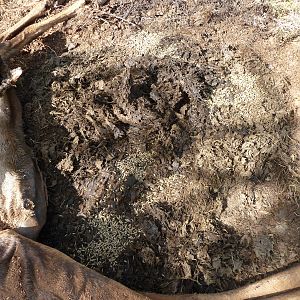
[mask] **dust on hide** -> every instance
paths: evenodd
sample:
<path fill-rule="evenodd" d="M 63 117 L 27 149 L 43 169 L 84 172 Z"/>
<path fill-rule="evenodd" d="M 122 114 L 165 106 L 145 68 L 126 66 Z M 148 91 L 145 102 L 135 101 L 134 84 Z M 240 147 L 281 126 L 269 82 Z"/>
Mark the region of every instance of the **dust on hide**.
<path fill-rule="evenodd" d="M 47 193 L 43 179 L 39 169 L 33 158 L 30 150 L 25 141 L 22 123 L 22 108 L 19 100 L 13 87 L 22 72 L 19 68 L 10 71 L 0 57 L 0 230 L 8 228 L 13 229 L 19 233 L 29 238 L 36 239 L 46 220 L 47 198 Z"/>

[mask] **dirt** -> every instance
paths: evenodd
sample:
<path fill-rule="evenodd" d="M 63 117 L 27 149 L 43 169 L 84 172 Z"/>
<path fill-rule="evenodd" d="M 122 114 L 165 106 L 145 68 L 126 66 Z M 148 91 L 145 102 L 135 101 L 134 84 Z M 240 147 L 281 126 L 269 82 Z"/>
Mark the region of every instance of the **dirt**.
<path fill-rule="evenodd" d="M 263 277 L 298 261 L 300 256 L 299 155 L 299 107 L 300 4 L 296 1 L 215 1 L 179 0 L 175 1 L 141 0 L 124 1 L 112 0 L 102 6 L 92 1 L 73 19 L 55 28 L 29 46 L 10 64 L 21 66 L 25 72 L 16 89 L 23 104 L 27 142 L 33 149 L 46 179 L 49 195 L 48 221 L 39 240 L 64 252 L 85 265 L 138 290 L 171 293 L 215 292 L 230 289 Z M 14 24 L 29 8 L 31 0 L 0 1 L 0 30 Z"/>

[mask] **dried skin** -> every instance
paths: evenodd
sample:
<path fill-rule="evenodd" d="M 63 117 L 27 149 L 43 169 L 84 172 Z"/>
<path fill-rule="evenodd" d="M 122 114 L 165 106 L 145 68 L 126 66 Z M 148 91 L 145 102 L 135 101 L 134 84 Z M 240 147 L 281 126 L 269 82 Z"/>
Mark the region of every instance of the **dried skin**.
<path fill-rule="evenodd" d="M 12 89 L 10 89 L 0 96 L 0 124 L 1 128 L 0 135 L 0 199 L 0 221 L 3 225 L 2 229 L 11 228 L 24 235 L 35 239 L 46 221 L 46 208 L 47 196 L 46 189 L 39 170 L 33 160 L 29 149 L 25 143 L 22 125 L 22 116 L 20 103 Z"/>
<path fill-rule="evenodd" d="M 263 296 L 268 297 L 273 295 L 277 295 L 283 299 L 289 299 L 299 296 L 299 286 L 300 280 L 299 265 L 245 287 L 225 293 L 215 294 L 184 295 L 172 296 L 153 294 L 143 294 L 130 290 L 124 286 L 93 271 L 81 265 L 62 253 L 46 246 L 32 241 L 21 236 L 10 230 L 0 232 L 0 265 L 1 269 L 0 278 L 0 296 L 3 298 L 10 298 L 18 300 L 33 299 L 106 299 L 117 300 L 121 299 L 140 300 L 177 300 L 181 299 L 188 300 L 207 300 L 211 299 L 222 300 L 229 299 L 236 300 Z"/>
<path fill-rule="evenodd" d="M 73 16 L 76 10 L 84 4 L 84 0 L 79 0 L 72 5 L 61 12 L 37 24 L 26 27 L 44 12 L 48 2 L 39 3 L 33 10 L 13 27 L 9 29 L 0 35 L 0 118 L 0 205 L 0 222 L 4 228 L 11 228 L 24 235 L 31 238 L 36 239 L 46 220 L 47 194 L 45 185 L 43 181 L 42 176 L 37 166 L 32 159 L 30 151 L 25 143 L 22 125 L 22 108 L 16 95 L 14 90 L 9 86 L 13 85 L 21 74 L 19 69 L 11 70 L 10 75 L 6 68 L 4 60 L 19 52 L 22 48 L 46 31 L 58 23 L 66 20 Z"/>

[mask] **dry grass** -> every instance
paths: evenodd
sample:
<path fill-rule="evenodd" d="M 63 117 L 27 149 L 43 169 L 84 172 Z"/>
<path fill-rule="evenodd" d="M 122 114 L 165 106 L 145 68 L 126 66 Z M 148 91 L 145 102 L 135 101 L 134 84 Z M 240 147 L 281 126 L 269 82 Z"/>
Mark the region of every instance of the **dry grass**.
<path fill-rule="evenodd" d="M 268 0 L 267 2 L 273 10 L 273 11 L 277 18 L 277 27 L 273 30 L 280 36 L 285 39 L 292 37 L 296 35 L 299 35 L 300 31 L 300 0 Z"/>
<path fill-rule="evenodd" d="M 277 111 L 284 108 L 280 100 L 266 88 L 262 82 L 262 77 L 259 73 L 255 74 L 250 73 L 243 65 L 236 63 L 231 69 L 230 74 L 226 80 L 227 82 L 225 87 L 219 87 L 214 93 L 211 99 L 207 101 L 210 112 L 210 117 L 212 124 L 217 126 L 222 125 L 228 127 L 235 127 L 240 128 L 246 125 L 251 126 L 254 124 L 265 124 L 274 121 L 274 119 L 272 115 L 275 110 Z M 266 101 L 270 102 L 273 107 L 273 111 L 267 110 L 265 103 Z"/>
<path fill-rule="evenodd" d="M 130 224 L 131 222 L 122 217 L 102 212 L 97 217 L 89 218 L 86 221 L 85 227 L 91 238 L 90 242 L 83 245 L 77 249 L 77 254 L 80 260 L 87 266 L 100 266 L 108 262 L 112 265 L 116 262 L 118 258 L 126 249 L 130 245 L 140 236 L 140 232 Z"/>
<path fill-rule="evenodd" d="M 125 42 L 122 46 L 128 49 L 128 52 L 132 54 L 135 53 L 136 57 L 149 54 L 157 57 L 162 58 L 169 56 L 180 59 L 180 56 L 178 56 L 178 51 L 175 43 L 169 44 L 166 48 L 162 44 L 163 40 L 167 37 L 166 33 L 149 32 L 145 31 L 139 31 L 139 32 L 132 34 Z"/>
<path fill-rule="evenodd" d="M 288 14 L 298 12 L 300 11 L 300 1 L 298 0 L 266 0 L 267 4 L 270 5 L 270 6 L 279 17 L 282 17 Z"/>
<path fill-rule="evenodd" d="M 207 103 L 209 110 L 209 116 L 212 128 L 212 133 L 204 141 L 200 140 L 197 144 L 198 152 L 196 159 L 197 166 L 208 173 L 219 174 L 224 174 L 233 173 L 239 176 L 245 177 L 249 177 L 256 173 L 261 173 L 265 163 L 275 157 L 281 142 L 281 138 L 278 125 L 289 112 L 285 108 L 285 100 L 281 98 L 264 83 L 263 76 L 258 73 L 250 73 L 245 67 L 240 64 L 235 64 L 226 80 L 226 85 L 217 89 Z"/>
<path fill-rule="evenodd" d="M 142 152 L 138 151 L 137 153 L 131 154 L 129 155 L 121 161 L 117 162 L 116 166 L 120 174 L 121 179 L 126 179 L 129 175 L 134 176 L 137 180 L 142 181 L 144 180 L 146 173 L 147 167 L 153 163 L 153 154 L 149 152 Z"/>
<path fill-rule="evenodd" d="M 0 32 L 4 31 L 9 27 L 13 25 L 17 22 L 32 8 L 36 1 L 20 0 L 15 1 L 11 0 L 0 0 L 0 20 L 5 20 L 5 22 L 0 22 Z M 10 12 L 14 12 L 13 14 Z"/>

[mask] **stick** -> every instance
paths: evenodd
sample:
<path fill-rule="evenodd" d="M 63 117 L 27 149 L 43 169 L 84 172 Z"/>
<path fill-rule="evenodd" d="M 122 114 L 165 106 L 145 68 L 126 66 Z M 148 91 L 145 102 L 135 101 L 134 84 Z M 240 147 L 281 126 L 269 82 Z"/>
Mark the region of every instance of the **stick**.
<path fill-rule="evenodd" d="M 22 70 L 21 68 L 17 68 L 10 71 L 9 78 L 7 78 L 1 81 L 0 84 L 0 95 L 16 83 L 18 79 L 21 75 L 22 74 Z"/>
<path fill-rule="evenodd" d="M 0 35 L 0 42 L 10 39 L 17 35 L 20 32 L 27 26 L 31 24 L 38 18 L 42 16 L 45 12 L 48 6 L 48 2 L 49 1 L 45 0 L 41 2 L 40 2 L 24 17 L 16 24 L 12 27 L 8 29 Z"/>
<path fill-rule="evenodd" d="M 75 15 L 75 13 L 79 8 L 85 4 L 85 0 L 78 0 L 71 6 L 66 8 L 59 13 L 47 19 L 35 24 L 29 26 L 16 36 L 10 40 L 3 42 L 0 46 L 0 56 L 5 60 L 9 58 L 18 52 L 22 49 L 28 44 L 32 41 L 57 24 L 67 20 Z"/>

